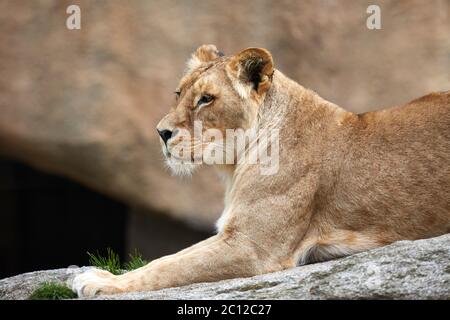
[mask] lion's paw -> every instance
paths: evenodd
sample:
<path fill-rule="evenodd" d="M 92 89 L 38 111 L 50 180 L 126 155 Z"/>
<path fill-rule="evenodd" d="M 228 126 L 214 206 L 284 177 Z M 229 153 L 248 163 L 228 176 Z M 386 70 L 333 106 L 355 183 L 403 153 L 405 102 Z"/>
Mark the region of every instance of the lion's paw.
<path fill-rule="evenodd" d="M 73 291 L 77 293 L 79 297 L 92 297 L 96 295 L 103 294 L 111 294 L 118 293 L 123 291 L 122 289 L 118 284 L 117 276 L 114 275 L 104 270 L 92 269 L 78 275 L 72 280 L 71 287 Z"/>

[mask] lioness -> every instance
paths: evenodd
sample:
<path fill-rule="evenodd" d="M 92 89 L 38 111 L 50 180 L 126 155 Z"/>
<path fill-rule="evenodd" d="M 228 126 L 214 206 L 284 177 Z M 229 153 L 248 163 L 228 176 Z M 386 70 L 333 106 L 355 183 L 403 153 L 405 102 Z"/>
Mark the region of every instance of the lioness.
<path fill-rule="evenodd" d="M 81 296 L 157 289 L 238 277 L 246 277 L 291 268 L 298 265 L 340 257 L 389 244 L 397 240 L 433 237 L 450 231 L 450 92 L 429 94 L 406 105 L 363 114 L 351 113 L 327 101 L 288 78 L 274 67 L 271 54 L 265 49 L 249 48 L 233 56 L 222 56 L 213 45 L 203 45 L 196 50 L 178 87 L 176 106 L 157 125 L 167 163 L 175 173 L 190 173 L 199 164 L 182 162 L 171 153 L 180 141 L 180 131 L 192 131 L 194 121 L 202 121 L 203 130 L 214 128 L 224 133 L 226 129 L 275 128 L 279 130 L 279 171 L 272 175 L 261 175 L 256 164 L 243 163 L 218 165 L 218 169 L 226 179 L 225 209 L 218 223 L 218 234 L 178 253 L 158 259 L 139 269 L 119 276 L 95 269 L 77 276 L 73 282 L 73 289 Z M 191 146 L 206 144 L 193 138 Z"/>

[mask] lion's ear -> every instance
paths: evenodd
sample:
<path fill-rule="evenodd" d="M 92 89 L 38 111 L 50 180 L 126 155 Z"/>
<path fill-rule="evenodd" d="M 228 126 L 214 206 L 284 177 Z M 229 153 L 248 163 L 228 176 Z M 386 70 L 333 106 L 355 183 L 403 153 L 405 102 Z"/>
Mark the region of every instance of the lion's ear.
<path fill-rule="evenodd" d="M 248 48 L 235 55 L 230 61 L 228 65 L 228 70 L 232 73 L 234 77 L 248 85 L 259 94 L 261 94 L 268 90 L 270 86 L 274 69 L 272 55 L 266 49 L 260 48 Z"/>
<path fill-rule="evenodd" d="M 222 52 L 218 51 L 218 50 L 215 45 L 209 44 L 210 45 L 204 44 L 197 48 L 195 52 L 193 53 L 191 58 L 188 62 L 188 68 L 189 70 L 193 70 L 195 69 L 202 64 L 205 63 L 212 61 L 224 55 Z"/>

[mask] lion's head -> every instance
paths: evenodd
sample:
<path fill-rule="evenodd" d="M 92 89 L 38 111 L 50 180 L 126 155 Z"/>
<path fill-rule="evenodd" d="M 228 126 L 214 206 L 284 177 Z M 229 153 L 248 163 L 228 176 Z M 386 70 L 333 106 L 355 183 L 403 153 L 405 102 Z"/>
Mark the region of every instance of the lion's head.
<path fill-rule="evenodd" d="M 175 92 L 176 100 L 169 113 L 161 120 L 157 126 L 163 151 L 167 164 L 174 174 L 191 174 L 195 167 L 202 163 L 212 163 L 209 158 L 212 152 L 200 152 L 212 147 L 222 146 L 228 130 L 242 129 L 246 130 L 252 127 L 256 120 L 259 109 L 271 84 L 274 70 L 272 56 L 267 50 L 259 48 L 248 48 L 233 56 L 223 56 L 214 45 L 202 45 L 195 52 L 187 64 L 187 69 Z M 215 150 L 213 155 L 225 158 L 225 147 Z"/>

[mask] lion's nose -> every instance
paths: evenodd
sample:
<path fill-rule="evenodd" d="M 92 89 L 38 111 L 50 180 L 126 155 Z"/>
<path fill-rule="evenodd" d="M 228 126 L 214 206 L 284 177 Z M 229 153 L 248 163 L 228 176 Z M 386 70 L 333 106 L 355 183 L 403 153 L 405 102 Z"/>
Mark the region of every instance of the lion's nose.
<path fill-rule="evenodd" d="M 167 142 L 172 136 L 172 131 L 164 129 L 162 130 L 157 129 L 158 132 L 160 136 L 164 142 L 166 145 L 167 143 Z"/>

